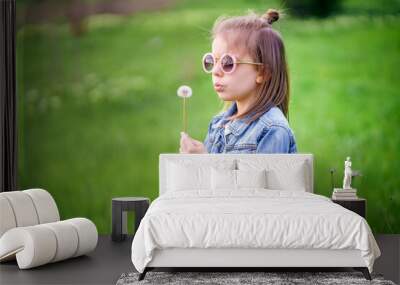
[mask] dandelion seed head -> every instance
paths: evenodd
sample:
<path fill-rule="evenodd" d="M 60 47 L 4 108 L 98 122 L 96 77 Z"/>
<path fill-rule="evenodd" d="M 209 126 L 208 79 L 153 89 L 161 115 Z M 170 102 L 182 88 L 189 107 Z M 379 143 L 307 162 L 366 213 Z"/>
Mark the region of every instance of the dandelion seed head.
<path fill-rule="evenodd" d="M 178 96 L 183 98 L 187 98 L 192 96 L 192 90 L 189 86 L 183 85 L 178 88 L 177 93 Z"/>

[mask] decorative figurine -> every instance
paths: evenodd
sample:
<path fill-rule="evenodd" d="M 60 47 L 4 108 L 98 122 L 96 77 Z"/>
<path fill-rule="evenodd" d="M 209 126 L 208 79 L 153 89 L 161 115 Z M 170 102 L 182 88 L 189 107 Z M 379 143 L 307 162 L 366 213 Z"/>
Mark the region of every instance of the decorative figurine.
<path fill-rule="evenodd" d="M 349 158 L 348 156 L 344 164 L 345 166 L 344 172 L 343 189 L 352 189 L 351 186 L 352 174 L 352 170 L 351 168 L 352 164 L 350 156 Z"/>

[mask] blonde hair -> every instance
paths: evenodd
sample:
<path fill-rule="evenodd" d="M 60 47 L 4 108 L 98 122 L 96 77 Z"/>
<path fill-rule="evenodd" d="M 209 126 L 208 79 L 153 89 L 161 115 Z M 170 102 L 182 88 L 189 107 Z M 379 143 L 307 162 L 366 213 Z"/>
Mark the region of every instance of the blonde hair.
<path fill-rule="evenodd" d="M 288 118 L 289 114 L 288 108 L 290 95 L 288 69 L 283 41 L 279 33 L 272 28 L 272 24 L 280 18 L 279 10 L 269 9 L 266 13 L 260 16 L 253 12 L 243 16 L 229 17 L 221 17 L 217 19 L 212 30 L 212 39 L 214 39 L 219 35 L 231 35 L 230 32 L 234 32 L 233 42 L 231 44 L 236 47 L 245 47 L 250 56 L 257 62 L 263 63 L 263 70 L 266 80 L 261 84 L 254 104 L 245 112 L 239 115 L 236 114 L 230 117 L 231 120 L 244 117 L 250 115 L 249 123 L 255 120 L 274 106 L 280 108 L 284 115 Z"/>

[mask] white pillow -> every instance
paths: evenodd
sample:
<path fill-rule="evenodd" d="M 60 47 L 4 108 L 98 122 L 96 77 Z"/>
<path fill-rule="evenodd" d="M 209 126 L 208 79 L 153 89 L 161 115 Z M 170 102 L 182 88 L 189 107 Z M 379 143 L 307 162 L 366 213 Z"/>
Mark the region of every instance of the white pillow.
<path fill-rule="evenodd" d="M 251 171 L 266 169 L 266 173 L 267 189 L 276 190 L 306 191 L 308 183 L 306 175 L 307 171 L 307 163 L 303 160 L 299 161 L 288 159 L 283 159 L 271 161 L 260 159 L 254 159 L 250 160 L 238 159 L 238 166 L 239 170 L 253 170 Z"/>
<path fill-rule="evenodd" d="M 179 160 L 168 162 L 167 167 L 167 191 L 181 191 L 190 190 L 207 189 L 211 189 L 211 168 L 218 169 L 234 169 L 236 161 L 232 160 L 223 160 L 215 161 L 197 162 L 190 160 Z"/>
<path fill-rule="evenodd" d="M 306 164 L 303 162 L 299 163 L 293 163 L 290 167 L 283 169 L 276 168 L 274 169 L 268 169 L 267 173 L 268 189 L 281 190 L 302 191 L 306 191 L 306 187 L 307 183 L 306 178 L 306 172 L 305 170 Z"/>
<path fill-rule="evenodd" d="M 307 186 L 305 175 L 305 163 L 299 163 L 297 164 L 293 164 L 291 168 L 288 168 L 284 170 L 274 169 L 269 169 L 267 172 L 267 177 L 268 185 L 267 183 L 269 189 L 280 190 L 302 191 L 306 191 L 306 184 Z"/>
<path fill-rule="evenodd" d="M 242 188 L 266 188 L 267 186 L 266 173 L 265 169 L 261 170 L 235 170 L 219 169 L 211 168 L 211 190 L 238 190 Z"/>
<path fill-rule="evenodd" d="M 168 181 L 168 188 L 172 191 L 180 191 L 198 189 L 206 189 L 210 187 L 209 180 L 209 173 L 210 169 L 208 167 L 204 167 L 194 166 L 188 167 L 182 164 L 170 163 L 168 170 L 169 170 Z"/>
<path fill-rule="evenodd" d="M 213 167 L 211 169 L 211 189 L 213 190 L 224 189 L 235 190 L 236 188 L 236 171 L 231 169 L 217 169 Z"/>
<path fill-rule="evenodd" d="M 265 169 L 261 169 L 263 170 L 235 170 L 236 174 L 237 188 L 267 188 L 267 177 L 266 173 L 267 173 Z"/>

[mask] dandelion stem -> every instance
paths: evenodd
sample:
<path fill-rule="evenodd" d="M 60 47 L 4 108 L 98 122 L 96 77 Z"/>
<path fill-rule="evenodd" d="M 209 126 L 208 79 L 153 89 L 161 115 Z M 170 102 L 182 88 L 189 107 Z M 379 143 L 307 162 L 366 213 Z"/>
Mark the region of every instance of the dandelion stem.
<path fill-rule="evenodd" d="M 186 97 L 183 97 L 183 130 L 186 134 L 187 130 L 187 120 L 186 105 Z"/>

